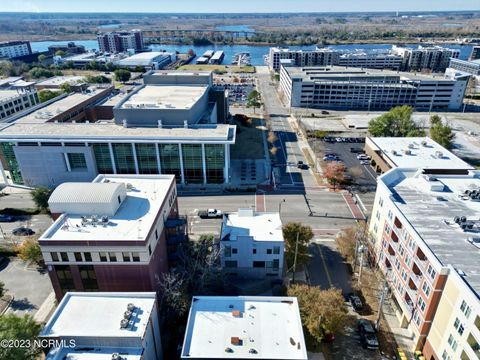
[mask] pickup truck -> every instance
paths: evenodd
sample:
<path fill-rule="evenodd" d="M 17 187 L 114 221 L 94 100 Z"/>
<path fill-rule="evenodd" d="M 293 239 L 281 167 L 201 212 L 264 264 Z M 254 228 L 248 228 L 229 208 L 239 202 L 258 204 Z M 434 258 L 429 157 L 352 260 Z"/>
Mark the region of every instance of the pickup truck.
<path fill-rule="evenodd" d="M 198 211 L 198 216 L 201 218 L 219 218 L 223 216 L 223 212 L 221 210 L 215 209 L 207 209 L 209 210 L 204 210 Z"/>

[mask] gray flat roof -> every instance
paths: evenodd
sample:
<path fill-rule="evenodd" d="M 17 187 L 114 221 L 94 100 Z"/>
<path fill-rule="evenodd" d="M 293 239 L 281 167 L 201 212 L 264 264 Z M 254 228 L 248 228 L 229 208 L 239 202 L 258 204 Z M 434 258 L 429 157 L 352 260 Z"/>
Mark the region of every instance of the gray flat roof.
<path fill-rule="evenodd" d="M 435 175 L 433 180 L 429 181 L 427 177 L 418 171 L 398 168 L 390 171 L 378 180 L 384 182 L 392 193 L 394 203 L 436 257 L 444 266 L 451 265 L 461 274 L 465 274 L 463 278 L 478 295 L 480 294 L 480 269 L 479 265 L 480 247 L 480 227 L 464 231 L 454 221 L 454 217 L 466 216 L 468 220 L 478 221 L 480 217 L 480 201 L 471 200 L 461 197 L 465 190 L 480 190 L 480 171 L 472 171 L 467 175 Z M 443 191 L 432 189 L 432 185 L 436 186 L 444 184 Z"/>

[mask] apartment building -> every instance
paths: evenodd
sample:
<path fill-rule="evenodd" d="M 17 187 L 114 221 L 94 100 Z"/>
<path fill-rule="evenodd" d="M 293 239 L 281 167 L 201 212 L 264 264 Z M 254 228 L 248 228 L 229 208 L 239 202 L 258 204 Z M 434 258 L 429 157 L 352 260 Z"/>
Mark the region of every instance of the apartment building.
<path fill-rule="evenodd" d="M 237 213 L 224 214 L 220 238 L 221 262 L 222 268 L 227 275 L 248 278 L 280 278 L 283 276 L 284 254 L 284 241 L 282 229 L 282 222 L 278 213 L 256 212 L 250 209 L 239 209 Z"/>
<path fill-rule="evenodd" d="M 179 216 L 175 179 L 173 175 L 99 175 L 92 183 L 63 183 L 56 188 L 49 200 L 49 207 L 55 221 L 40 237 L 39 243 L 57 299 L 61 300 L 68 291 L 102 291 L 106 292 L 123 291 L 160 291 L 161 275 L 169 269 L 169 259 L 174 260 L 180 250 L 178 246 L 185 240 L 185 223 Z M 65 155 L 65 163 L 71 168 L 84 165 L 84 159 L 73 150 Z"/>
<path fill-rule="evenodd" d="M 269 51 L 268 60 L 269 70 L 278 72 L 280 69 L 281 60 L 287 59 L 292 61 L 295 66 L 322 66 L 335 65 L 338 61 L 340 54 L 338 51 L 327 48 L 318 48 L 314 50 L 293 50 L 286 48 L 271 47 Z"/>
<path fill-rule="evenodd" d="M 385 69 L 400 70 L 402 65 L 402 58 L 401 56 L 389 53 L 373 52 L 368 53 L 366 52 L 356 52 L 352 53 L 346 53 L 339 56 L 336 65 L 344 67 L 370 68 L 373 69 Z"/>
<path fill-rule="evenodd" d="M 69 102 L 74 99 L 95 96 L 93 92 L 73 94 L 36 111 L 0 128 L 0 146 L 3 160 L 0 171 L 16 183 L 33 186 L 40 185 L 54 187 L 64 182 L 92 181 L 98 174 L 174 174 L 179 185 L 201 184 L 221 185 L 230 183 L 230 146 L 235 143 L 236 125 L 224 124 L 228 115 L 228 99 L 223 91 L 212 88 L 212 73 L 204 72 L 153 71 L 144 75 L 144 84 L 118 100 L 112 110 L 115 119 L 103 119 L 89 111 L 103 100 L 99 98 L 85 109 L 92 117 L 85 117 L 83 112 L 76 114 L 58 105 L 62 101 Z M 74 151 L 82 154 L 82 164 L 70 169 L 64 160 L 65 154 Z"/>
<path fill-rule="evenodd" d="M 472 60 L 468 61 L 457 59 L 451 59 L 449 66 L 449 68 L 445 71 L 449 71 L 449 69 L 454 69 L 452 70 L 464 72 L 470 74 L 474 76 L 480 76 L 480 59 Z"/>
<path fill-rule="evenodd" d="M 290 107 L 313 107 L 341 109 L 387 110 L 397 105 L 409 105 L 418 110 L 460 110 L 463 105 L 463 99 L 470 75 L 460 72 L 446 76 L 431 76 L 383 70 L 350 68 L 344 68 L 336 66 L 328 67 L 294 67 L 285 65 L 281 65 L 280 76 L 280 90 Z"/>
<path fill-rule="evenodd" d="M 478 319 L 480 280 L 478 273 L 478 253 L 477 234 L 480 228 L 478 221 L 480 210 L 478 199 L 480 195 L 480 171 L 465 171 L 443 174 L 430 169 L 406 168 L 394 168 L 379 178 L 369 231 L 371 237 L 368 245 L 371 257 L 385 275 L 391 294 L 391 302 L 402 327 L 410 330 L 414 343 L 414 349 L 422 350 L 428 359 L 478 359 Z"/>
<path fill-rule="evenodd" d="M 40 333 L 39 339 L 45 343 L 52 342 L 53 346 L 49 349 L 45 349 L 45 360 L 64 360 L 68 359 L 85 360 L 163 360 L 157 300 L 155 292 L 126 292 L 104 293 L 80 292 L 68 292 L 59 304 L 54 313 Z"/>
<path fill-rule="evenodd" d="M 472 49 L 472 51 L 470 55 L 468 60 L 471 61 L 475 60 L 480 59 L 480 46 L 473 46 Z"/>
<path fill-rule="evenodd" d="M 393 168 L 418 168 L 427 170 L 431 173 L 454 174 L 465 174 L 470 170 L 474 170 L 475 168 L 458 157 L 454 154 L 443 147 L 429 137 L 367 137 L 365 143 L 365 153 L 371 156 L 371 165 L 377 173 L 384 173 Z"/>
<path fill-rule="evenodd" d="M 48 50 L 51 54 L 55 54 L 59 51 L 61 51 L 67 54 L 78 54 L 85 53 L 86 51 L 85 46 L 81 45 L 78 45 L 73 42 L 68 42 L 66 45 L 60 44 L 49 45 Z"/>
<path fill-rule="evenodd" d="M 11 89 L 7 90 L 0 90 L 0 122 L 6 121 L 13 115 L 17 113 L 21 112 L 34 106 L 40 103 L 37 91 L 33 88 L 27 88 L 29 89 L 15 90 Z"/>
<path fill-rule="evenodd" d="M 107 53 L 112 53 L 127 52 L 128 50 L 141 51 L 145 48 L 143 38 L 143 34 L 141 30 L 130 30 L 132 31 L 118 32 L 111 32 L 99 34 L 97 35 L 97 39 L 99 47 L 100 52 Z"/>
<path fill-rule="evenodd" d="M 307 360 L 307 353 L 297 299 L 293 297 L 268 297 L 246 296 L 233 297 L 217 296 L 195 296 L 192 300 L 184 341 L 181 354 L 181 359 L 246 359 Z"/>
<path fill-rule="evenodd" d="M 426 70 L 430 70 L 433 72 L 444 72 L 448 66 L 451 58 L 458 58 L 460 54 L 460 50 L 441 47 L 439 46 L 432 46 L 428 47 L 418 46 L 418 48 L 411 48 L 392 45 L 392 54 L 400 56 L 403 58 L 402 66 L 402 70 L 415 71 Z"/>
<path fill-rule="evenodd" d="M 26 41 L 10 41 L 8 42 L 0 42 L 0 58 L 15 58 L 32 54 L 32 50 L 30 44 L 30 42 Z"/>

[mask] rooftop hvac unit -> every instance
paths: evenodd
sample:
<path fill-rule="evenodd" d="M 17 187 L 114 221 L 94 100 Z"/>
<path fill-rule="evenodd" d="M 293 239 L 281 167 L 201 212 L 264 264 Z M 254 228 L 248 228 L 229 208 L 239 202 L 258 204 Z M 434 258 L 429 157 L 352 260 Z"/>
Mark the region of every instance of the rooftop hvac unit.
<path fill-rule="evenodd" d="M 125 319 L 122 319 L 120 322 L 120 327 L 121 329 L 125 329 L 127 328 L 129 324 L 129 320 Z"/>
<path fill-rule="evenodd" d="M 92 214 L 91 219 L 92 224 L 94 224 L 98 222 L 98 217 L 97 215 L 93 215 Z"/>
<path fill-rule="evenodd" d="M 133 185 L 131 183 L 127 183 L 126 185 L 126 189 L 128 190 L 132 190 L 133 189 Z"/>
<path fill-rule="evenodd" d="M 411 150 L 409 149 L 407 149 L 403 152 L 407 155 L 411 155 Z"/>
<path fill-rule="evenodd" d="M 408 146 L 409 149 L 413 149 L 414 148 L 414 144 L 412 143 L 411 142 Z"/>
<path fill-rule="evenodd" d="M 393 150 L 391 151 L 393 155 L 397 155 L 397 151 L 395 150 Z"/>
<path fill-rule="evenodd" d="M 125 310 L 123 317 L 124 315 L 124 319 L 129 320 L 131 318 L 132 314 L 132 312 L 128 310 L 126 312 Z"/>
<path fill-rule="evenodd" d="M 426 145 L 427 147 L 427 141 L 423 140 L 421 141 L 421 145 L 425 147 Z"/>
<path fill-rule="evenodd" d="M 123 357 L 118 353 L 113 353 L 111 359 L 112 360 L 123 360 Z"/>
<path fill-rule="evenodd" d="M 127 306 L 127 310 L 131 312 L 133 312 L 135 309 L 135 305 L 133 303 L 129 303 Z"/>

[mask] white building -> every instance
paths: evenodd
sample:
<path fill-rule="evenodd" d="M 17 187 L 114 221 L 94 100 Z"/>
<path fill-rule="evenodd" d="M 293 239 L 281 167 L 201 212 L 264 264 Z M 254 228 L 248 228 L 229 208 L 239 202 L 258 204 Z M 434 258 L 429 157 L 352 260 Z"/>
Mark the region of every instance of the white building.
<path fill-rule="evenodd" d="M 14 58 L 18 57 L 32 54 L 30 43 L 27 41 L 12 41 L 0 43 L 0 58 L 4 57 L 9 58 Z"/>
<path fill-rule="evenodd" d="M 357 67 L 361 68 L 382 69 L 387 69 L 400 70 L 402 63 L 402 58 L 401 56 L 389 53 L 373 52 L 355 52 L 351 53 L 342 54 L 335 65 L 347 67 Z"/>
<path fill-rule="evenodd" d="M 51 341 L 62 341 L 64 346 L 53 346 L 46 356 L 46 360 L 63 360 L 67 359 L 86 360 L 159 360 L 163 359 L 156 297 L 156 293 L 115 293 L 69 292 L 65 296 L 40 334 L 40 339 Z"/>
<path fill-rule="evenodd" d="M 268 66 L 271 71 L 279 71 L 281 60 L 287 59 L 292 60 L 295 66 L 320 66 L 335 65 L 338 61 L 338 59 L 341 54 L 340 52 L 327 48 L 318 48 L 314 50 L 293 50 L 286 48 L 273 47 L 269 49 L 268 62 Z"/>
<path fill-rule="evenodd" d="M 156 70 L 161 69 L 172 62 L 176 61 L 176 54 L 167 52 L 142 52 L 134 55 L 117 61 L 115 63 L 117 66 L 126 67 L 133 69 L 139 67 L 152 70 Z"/>
<path fill-rule="evenodd" d="M 393 45 L 392 48 L 392 54 L 401 56 L 403 59 L 402 69 L 411 71 L 416 70 L 422 70 L 427 69 L 433 72 L 443 72 L 448 66 L 451 58 L 458 58 L 460 54 L 460 50 L 456 49 L 445 48 L 438 46 L 432 46 L 428 47 L 418 46 L 418 48 L 410 48 Z"/>
<path fill-rule="evenodd" d="M 194 296 L 190 311 L 181 355 L 181 359 L 248 359 L 307 360 L 307 353 L 297 299 L 293 297 L 264 297 L 246 296 L 234 297 Z"/>
<path fill-rule="evenodd" d="M 239 209 L 237 213 L 231 213 L 224 215 L 222 226 L 220 239 L 221 261 L 222 268 L 227 275 L 239 276 L 247 278 L 263 278 L 267 277 L 280 278 L 283 276 L 284 255 L 284 241 L 282 229 L 282 224 L 279 213 L 256 212 L 252 209 Z"/>
<path fill-rule="evenodd" d="M 26 89 L 24 90 L 0 90 L 0 122 L 4 121 L 10 117 L 14 114 L 22 111 L 32 107 L 40 103 L 36 89 Z"/>

